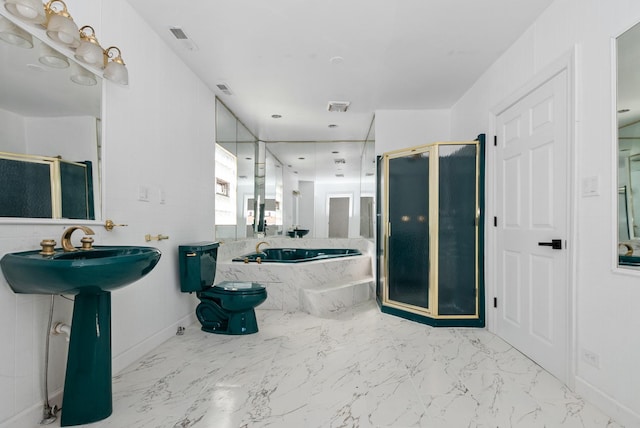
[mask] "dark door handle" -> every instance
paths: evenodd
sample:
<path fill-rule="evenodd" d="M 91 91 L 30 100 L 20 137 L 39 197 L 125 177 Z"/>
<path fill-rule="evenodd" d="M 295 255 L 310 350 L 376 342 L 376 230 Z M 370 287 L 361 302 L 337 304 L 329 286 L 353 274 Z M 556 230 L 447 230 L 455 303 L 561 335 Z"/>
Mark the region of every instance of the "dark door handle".
<path fill-rule="evenodd" d="M 550 242 L 539 242 L 538 245 L 541 246 L 549 246 L 553 248 L 551 249 L 557 250 L 561 250 L 562 248 L 562 240 L 560 239 L 552 239 L 552 241 Z"/>

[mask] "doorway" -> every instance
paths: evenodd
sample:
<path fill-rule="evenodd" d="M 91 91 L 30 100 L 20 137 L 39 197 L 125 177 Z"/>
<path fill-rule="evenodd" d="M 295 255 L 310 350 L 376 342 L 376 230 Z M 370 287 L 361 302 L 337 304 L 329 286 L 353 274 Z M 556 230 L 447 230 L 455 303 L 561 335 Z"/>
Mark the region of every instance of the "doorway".
<path fill-rule="evenodd" d="M 495 246 L 496 265 L 495 270 L 496 287 L 494 305 L 497 310 L 495 330 L 497 334 L 566 384 L 568 379 L 571 307 L 570 303 L 569 256 L 567 249 L 569 201 L 569 95 L 569 70 L 561 68 L 525 91 L 515 100 L 496 115 L 496 150 L 495 187 L 496 191 Z"/>
<path fill-rule="evenodd" d="M 349 230 L 349 222 L 351 206 L 351 196 L 329 196 L 329 200 L 328 207 L 329 205 L 328 236 L 330 238 L 348 238 Z"/>

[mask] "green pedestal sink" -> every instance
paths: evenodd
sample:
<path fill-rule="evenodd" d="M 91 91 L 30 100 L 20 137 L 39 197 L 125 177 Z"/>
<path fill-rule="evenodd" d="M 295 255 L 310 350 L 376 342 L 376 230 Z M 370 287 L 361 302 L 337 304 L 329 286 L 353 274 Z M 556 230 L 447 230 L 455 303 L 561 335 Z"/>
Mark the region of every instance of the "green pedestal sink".
<path fill-rule="evenodd" d="M 111 326 L 110 318 L 111 310 L 110 301 L 111 291 L 134 282 L 149 273 L 159 261 L 161 254 L 157 248 L 130 246 L 97 246 L 90 250 L 69 252 L 58 250 L 53 255 L 43 256 L 38 250 L 7 254 L 0 260 L 0 267 L 10 287 L 17 293 L 40 294 L 75 294 L 71 333 L 65 381 L 61 421 L 61 426 L 86 424 L 104 419 L 112 413 Z"/>

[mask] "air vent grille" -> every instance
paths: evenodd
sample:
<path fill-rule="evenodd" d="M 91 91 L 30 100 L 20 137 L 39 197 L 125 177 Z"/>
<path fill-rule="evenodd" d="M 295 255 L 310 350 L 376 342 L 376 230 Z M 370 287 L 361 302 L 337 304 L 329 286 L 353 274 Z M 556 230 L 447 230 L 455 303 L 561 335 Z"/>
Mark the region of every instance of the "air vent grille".
<path fill-rule="evenodd" d="M 216 84 L 216 87 L 222 92 L 227 95 L 232 95 L 233 93 L 230 88 L 229 85 L 223 82 Z"/>
<path fill-rule="evenodd" d="M 330 101 L 328 105 L 327 110 L 331 112 L 346 112 L 350 106 L 350 102 L 344 101 Z"/>
<path fill-rule="evenodd" d="M 189 38 L 182 28 L 178 27 L 172 27 L 168 29 L 172 34 L 178 41 L 181 47 L 186 50 L 191 51 L 197 51 L 198 49 L 197 45 Z"/>
<path fill-rule="evenodd" d="M 169 29 L 176 39 L 181 40 L 188 40 L 188 37 L 182 29 L 178 27 L 173 27 Z"/>
<path fill-rule="evenodd" d="M 346 164 L 346 160 L 343 158 L 339 159 L 334 159 L 334 163 L 337 165 L 342 164 Z"/>

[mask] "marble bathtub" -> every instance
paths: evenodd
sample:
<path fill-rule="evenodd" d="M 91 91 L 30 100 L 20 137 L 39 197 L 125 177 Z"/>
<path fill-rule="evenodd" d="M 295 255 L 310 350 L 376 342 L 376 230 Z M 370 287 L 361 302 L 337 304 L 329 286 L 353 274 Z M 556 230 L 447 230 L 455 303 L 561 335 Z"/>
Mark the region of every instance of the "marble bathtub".
<path fill-rule="evenodd" d="M 349 257 L 327 259 L 301 263 L 241 263 L 231 261 L 234 257 L 254 251 L 256 244 L 262 240 L 254 239 L 225 243 L 219 247 L 216 279 L 216 283 L 223 281 L 254 281 L 266 286 L 268 298 L 259 308 L 286 311 L 303 311 L 319 317 L 329 317 L 346 308 L 374 299 L 373 257 L 373 243 L 364 239 L 295 239 L 278 237 L 265 240 L 270 248 L 356 248 L 363 254 Z"/>

